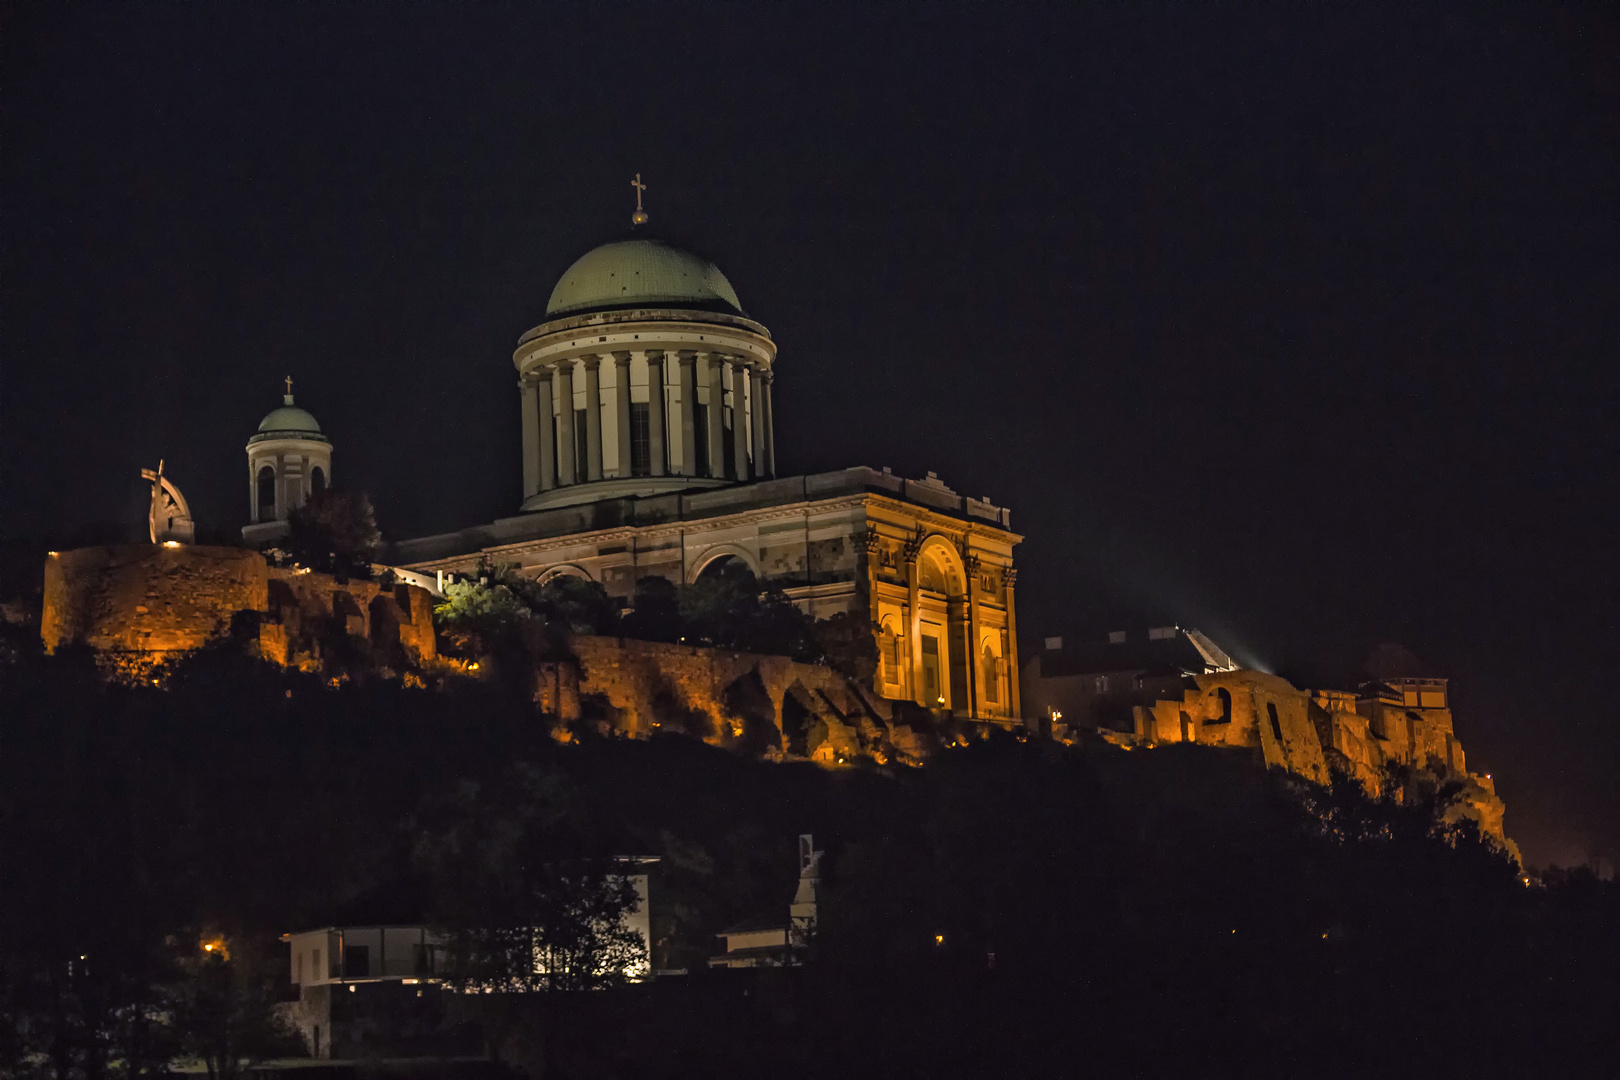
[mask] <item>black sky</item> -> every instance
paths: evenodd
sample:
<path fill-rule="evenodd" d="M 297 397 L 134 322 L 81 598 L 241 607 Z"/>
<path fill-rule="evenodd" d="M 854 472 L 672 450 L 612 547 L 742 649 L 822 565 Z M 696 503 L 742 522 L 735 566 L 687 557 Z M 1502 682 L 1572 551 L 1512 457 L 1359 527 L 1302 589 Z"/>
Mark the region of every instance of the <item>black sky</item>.
<path fill-rule="evenodd" d="M 1401 640 L 1453 675 L 1460 734 L 1476 768 L 1493 771 L 1530 860 L 1573 862 L 1620 853 L 1620 629 L 1616 625 L 1616 210 L 1620 32 L 1603 9 L 1372 6 L 840 8 L 836 6 L 241 5 L 9 6 L 3 13 L 3 406 L 3 535 L 59 538 L 94 520 L 142 520 L 141 468 L 162 456 L 205 524 L 235 529 L 246 515 L 245 443 L 288 375 L 335 443 L 336 481 L 369 491 L 392 538 L 458 527 L 513 512 L 520 482 L 512 349 L 570 260 L 625 226 L 635 171 L 647 178 L 654 230 L 713 257 L 782 347 L 775 403 L 783 473 L 868 464 L 944 480 L 1012 508 L 1021 547 L 1020 635 L 1095 633 L 1171 620 L 1206 628 L 1244 657 L 1304 680 L 1345 666 L 1377 640 Z"/>

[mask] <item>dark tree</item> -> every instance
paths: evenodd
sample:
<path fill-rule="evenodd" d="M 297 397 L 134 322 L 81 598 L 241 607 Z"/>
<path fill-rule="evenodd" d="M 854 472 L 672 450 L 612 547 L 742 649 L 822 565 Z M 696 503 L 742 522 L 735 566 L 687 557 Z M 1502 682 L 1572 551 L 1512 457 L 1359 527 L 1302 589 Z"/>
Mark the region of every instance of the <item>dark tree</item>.
<path fill-rule="evenodd" d="M 285 543 L 288 551 L 299 563 L 319 571 L 360 578 L 370 578 L 371 561 L 381 540 L 372 505 L 365 494 L 330 488 L 313 495 L 290 515 L 290 531 Z"/>

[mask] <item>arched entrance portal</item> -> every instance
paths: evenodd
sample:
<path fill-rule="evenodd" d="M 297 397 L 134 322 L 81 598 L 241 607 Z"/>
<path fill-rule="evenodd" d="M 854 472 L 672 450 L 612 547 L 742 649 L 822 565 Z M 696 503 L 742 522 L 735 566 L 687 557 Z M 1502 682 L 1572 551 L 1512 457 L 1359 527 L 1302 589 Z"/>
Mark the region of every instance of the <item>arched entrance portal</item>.
<path fill-rule="evenodd" d="M 974 662 L 967 617 L 966 580 L 959 554 L 951 544 L 937 536 L 926 541 L 918 552 L 917 577 L 915 700 L 926 707 L 941 708 L 971 714 L 973 710 L 971 669 Z"/>

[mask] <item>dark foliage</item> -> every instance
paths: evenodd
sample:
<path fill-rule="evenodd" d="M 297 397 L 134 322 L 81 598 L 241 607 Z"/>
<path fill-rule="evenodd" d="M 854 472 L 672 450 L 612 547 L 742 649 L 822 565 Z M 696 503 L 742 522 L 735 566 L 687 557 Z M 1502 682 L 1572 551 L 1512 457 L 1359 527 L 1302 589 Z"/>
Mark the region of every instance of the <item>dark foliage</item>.
<path fill-rule="evenodd" d="M 168 1050 L 155 1018 L 175 977 L 174 942 L 197 942 L 199 926 L 228 926 L 232 940 L 270 942 L 279 933 L 329 923 L 429 919 L 464 928 L 510 925 L 549 911 L 566 934 L 574 911 L 608 911 L 624 897 L 578 891 L 579 870 L 614 855 L 654 855 L 653 965 L 694 972 L 650 985 L 502 1003 L 485 1036 L 539 1056 L 556 1075 L 1072 1075 L 1079 1069 L 1136 1076 L 1595 1075 L 1614 1066 L 1607 1024 L 1620 1002 L 1620 891 L 1586 872 L 1550 873 L 1528 888 L 1513 865 L 1468 831 L 1436 827 L 1437 803 L 1376 801 L 1345 782 L 1320 790 L 1263 770 L 1245 754 L 1189 746 L 1130 753 L 1100 744 L 1068 748 L 1007 737 L 942 752 L 927 768 L 894 774 L 758 762 L 685 739 L 552 741 L 523 695 L 493 684 L 417 692 L 380 680 L 329 687 L 317 678 L 249 662 L 223 649 L 177 669 L 164 689 L 100 685 L 81 656 L 33 659 L 0 668 L 0 965 L 0 1069 L 19 1073 L 25 1060 L 73 1080 L 151 1073 Z M 718 929 L 786 906 L 795 878 L 793 835 L 811 831 L 827 851 L 822 912 L 810 967 L 730 979 L 704 971 Z"/>
<path fill-rule="evenodd" d="M 328 488 L 309 497 L 304 504 L 293 511 L 289 519 L 290 530 L 285 542 L 286 551 L 300 564 L 321 572 L 367 580 L 371 574 L 371 562 L 381 540 L 371 502 L 364 493 Z"/>

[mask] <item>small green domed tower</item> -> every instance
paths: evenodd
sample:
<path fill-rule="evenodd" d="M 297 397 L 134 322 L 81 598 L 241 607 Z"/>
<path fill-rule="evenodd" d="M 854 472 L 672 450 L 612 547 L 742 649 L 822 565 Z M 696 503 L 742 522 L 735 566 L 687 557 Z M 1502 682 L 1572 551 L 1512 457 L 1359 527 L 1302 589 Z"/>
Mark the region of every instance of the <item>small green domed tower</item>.
<path fill-rule="evenodd" d="M 330 484 L 332 445 L 311 413 L 294 405 L 290 376 L 282 405 L 266 415 L 247 444 L 250 487 L 250 523 L 243 528 L 243 538 L 254 544 L 286 536 L 291 512 Z"/>

